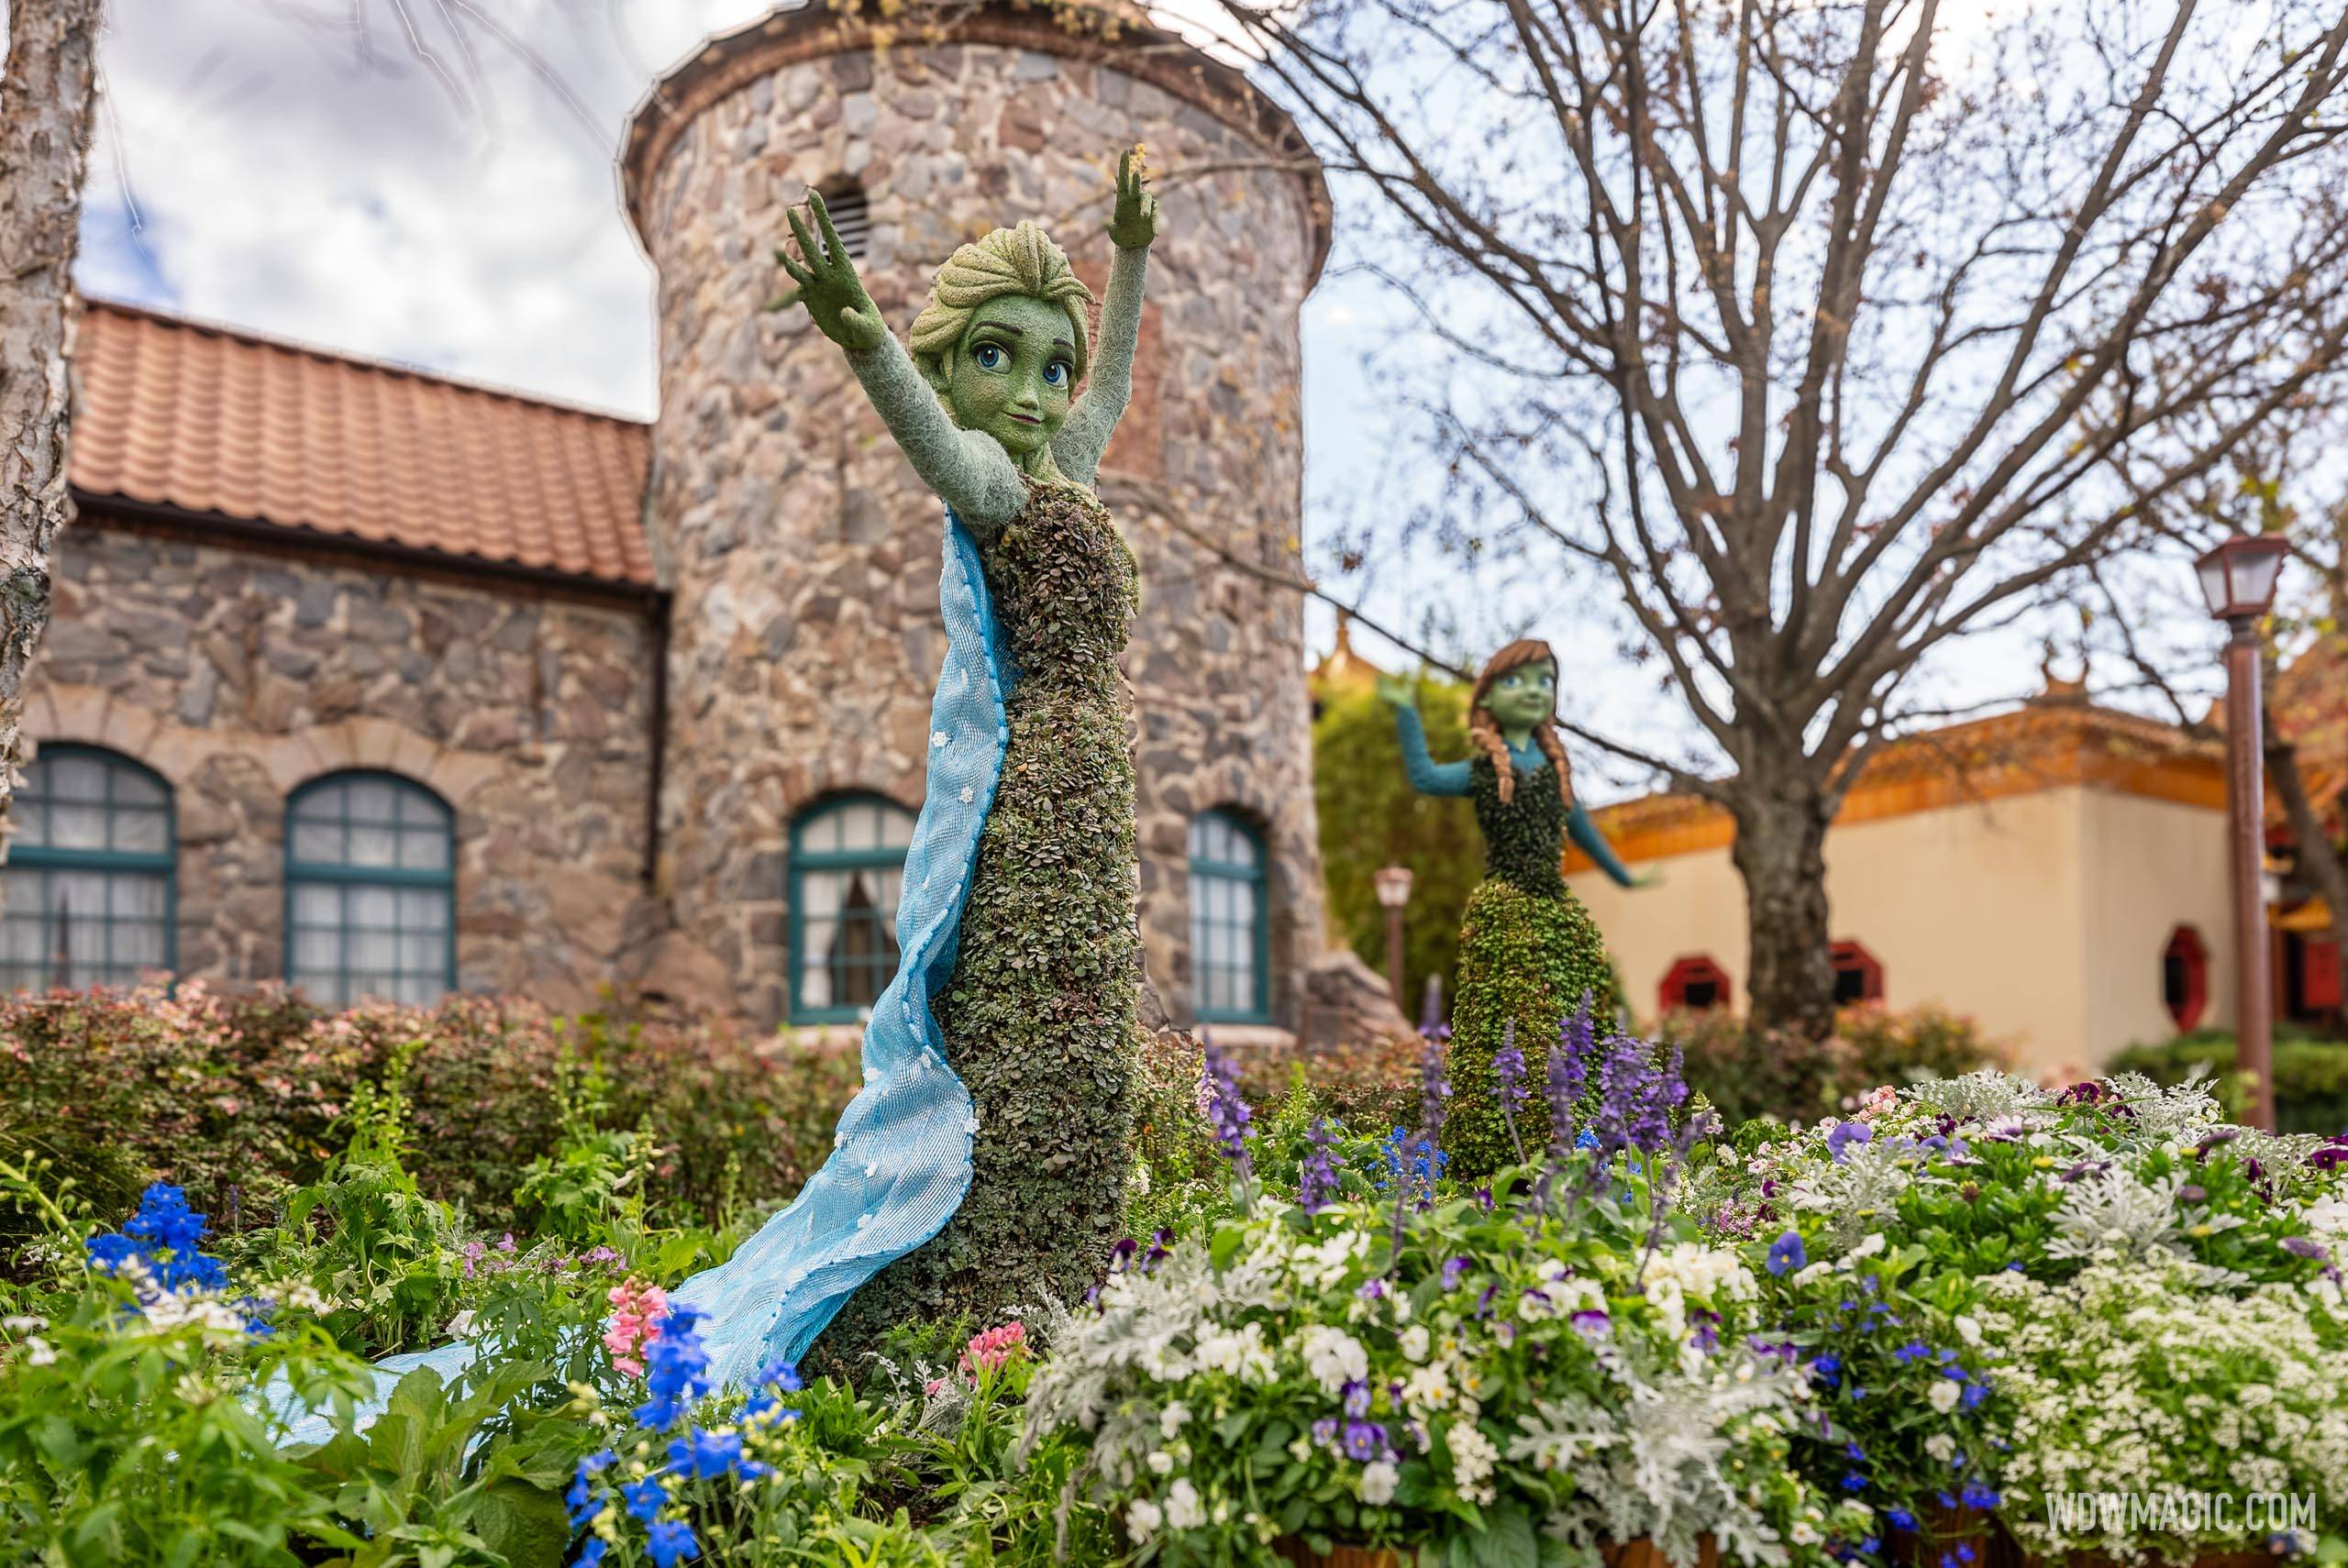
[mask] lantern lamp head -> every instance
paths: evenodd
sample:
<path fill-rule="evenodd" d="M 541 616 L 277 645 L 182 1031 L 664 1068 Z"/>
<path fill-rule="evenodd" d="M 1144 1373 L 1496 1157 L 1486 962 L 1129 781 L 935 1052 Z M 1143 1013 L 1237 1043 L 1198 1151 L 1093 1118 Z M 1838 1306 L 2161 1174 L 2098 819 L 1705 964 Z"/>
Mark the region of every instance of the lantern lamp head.
<path fill-rule="evenodd" d="M 2236 536 L 2227 538 L 2197 560 L 2197 575 L 2212 617 L 2228 621 L 2264 616 L 2271 607 L 2287 544 L 2278 536 Z"/>
<path fill-rule="evenodd" d="M 1374 872 L 1374 884 L 1379 903 L 1388 909 L 1399 909 L 1407 905 L 1412 890 L 1414 874 L 1409 867 L 1390 865 Z"/>

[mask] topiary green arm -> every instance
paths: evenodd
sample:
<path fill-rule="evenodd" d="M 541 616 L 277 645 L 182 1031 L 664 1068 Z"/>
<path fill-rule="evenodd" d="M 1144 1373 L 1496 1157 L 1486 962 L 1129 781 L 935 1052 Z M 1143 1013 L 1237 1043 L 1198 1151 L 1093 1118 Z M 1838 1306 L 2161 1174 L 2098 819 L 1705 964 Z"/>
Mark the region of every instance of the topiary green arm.
<path fill-rule="evenodd" d="M 1100 339 L 1085 392 L 1077 399 L 1052 446 L 1054 458 L 1066 477 L 1080 484 L 1092 485 L 1103 454 L 1130 401 L 1134 360 L 1142 312 L 1148 250 L 1145 246 L 1115 249 L 1102 307 Z"/>
<path fill-rule="evenodd" d="M 1398 704 L 1395 709 L 1397 729 L 1407 773 L 1412 784 L 1422 794 L 1435 797 L 1466 797 L 1470 789 L 1470 764 L 1467 761 L 1438 765 L 1433 758 L 1427 745 L 1423 723 L 1414 707 Z"/>
<path fill-rule="evenodd" d="M 873 348 L 847 350 L 847 363 L 917 474 L 967 524 L 980 530 L 997 529 L 1015 516 L 1026 502 L 1026 488 L 1013 459 L 997 440 L 982 432 L 958 428 L 901 342 L 886 332 Z"/>
<path fill-rule="evenodd" d="M 1589 856 L 1618 885 L 1628 888 L 1637 885 L 1637 878 L 1623 863 L 1580 803 L 1577 801 L 1570 809 L 1567 827 L 1568 838 Z"/>

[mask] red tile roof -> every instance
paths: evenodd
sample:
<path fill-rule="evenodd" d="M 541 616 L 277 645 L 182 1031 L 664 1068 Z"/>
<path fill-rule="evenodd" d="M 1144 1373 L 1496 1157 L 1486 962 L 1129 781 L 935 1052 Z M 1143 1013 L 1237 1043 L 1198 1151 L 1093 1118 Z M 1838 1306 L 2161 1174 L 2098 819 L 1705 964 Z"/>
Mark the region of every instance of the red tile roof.
<path fill-rule="evenodd" d="M 644 424 L 324 352 L 110 303 L 90 302 L 79 323 L 79 395 L 71 443 L 71 483 L 85 502 L 119 501 L 623 584 L 650 586 L 656 580 L 639 511 L 649 458 L 648 428 Z"/>

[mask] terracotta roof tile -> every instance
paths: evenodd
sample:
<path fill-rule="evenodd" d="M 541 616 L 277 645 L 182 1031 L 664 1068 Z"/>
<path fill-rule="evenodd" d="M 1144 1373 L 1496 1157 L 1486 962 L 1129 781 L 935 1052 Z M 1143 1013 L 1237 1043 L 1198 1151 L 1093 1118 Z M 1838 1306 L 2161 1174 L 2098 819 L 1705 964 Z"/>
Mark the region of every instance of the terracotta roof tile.
<path fill-rule="evenodd" d="M 636 422 L 323 352 L 116 304 L 91 301 L 79 324 L 79 395 L 72 442 L 71 481 L 83 498 L 145 503 L 626 584 L 651 585 L 656 578 L 638 512 L 649 458 L 648 427 Z"/>

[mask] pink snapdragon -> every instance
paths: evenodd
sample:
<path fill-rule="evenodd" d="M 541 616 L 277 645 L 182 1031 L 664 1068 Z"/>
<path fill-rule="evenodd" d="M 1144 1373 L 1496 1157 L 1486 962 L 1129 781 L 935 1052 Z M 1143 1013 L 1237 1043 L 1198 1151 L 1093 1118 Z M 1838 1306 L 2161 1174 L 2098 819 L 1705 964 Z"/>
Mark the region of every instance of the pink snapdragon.
<path fill-rule="evenodd" d="M 670 1307 L 664 1290 L 658 1286 L 640 1284 L 632 1278 L 607 1292 L 614 1311 L 602 1338 L 616 1370 L 630 1377 L 643 1375 L 642 1350 L 659 1338 Z"/>
<path fill-rule="evenodd" d="M 960 1360 L 960 1370 L 974 1379 L 980 1371 L 998 1369 L 1015 1358 L 1023 1357 L 1029 1352 L 1024 1324 L 1017 1320 L 976 1335 L 968 1343 Z"/>

